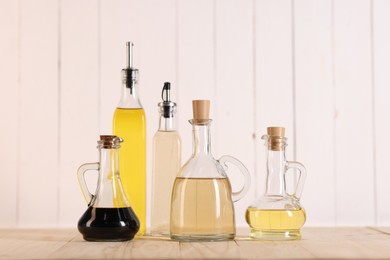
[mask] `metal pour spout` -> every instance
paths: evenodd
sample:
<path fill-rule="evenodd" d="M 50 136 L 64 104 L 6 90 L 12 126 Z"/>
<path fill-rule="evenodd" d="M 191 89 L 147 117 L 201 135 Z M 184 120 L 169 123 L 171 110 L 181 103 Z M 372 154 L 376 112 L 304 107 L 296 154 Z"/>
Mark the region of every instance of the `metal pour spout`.
<path fill-rule="evenodd" d="M 134 46 L 133 42 L 126 42 L 126 65 L 127 67 L 125 68 L 133 68 L 133 46 Z"/>

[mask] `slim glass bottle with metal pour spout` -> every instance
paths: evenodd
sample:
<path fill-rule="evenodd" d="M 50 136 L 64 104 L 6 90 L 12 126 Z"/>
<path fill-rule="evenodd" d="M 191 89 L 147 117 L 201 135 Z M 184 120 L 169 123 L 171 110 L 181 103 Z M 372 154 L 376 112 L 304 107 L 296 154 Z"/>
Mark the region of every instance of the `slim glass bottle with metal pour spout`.
<path fill-rule="evenodd" d="M 113 134 L 119 136 L 124 139 L 124 142 L 120 156 L 120 164 L 121 178 L 125 192 L 129 199 L 133 208 L 141 222 L 141 226 L 138 235 L 143 235 L 146 230 L 146 119 L 144 110 L 141 104 L 139 96 L 138 77 L 138 69 L 133 67 L 133 42 L 126 42 L 127 52 L 127 67 L 122 70 L 122 93 L 119 104 L 115 111 L 113 119 Z"/>
<path fill-rule="evenodd" d="M 170 96 L 171 87 L 169 82 L 165 82 L 162 91 L 162 101 L 158 104 L 160 116 L 159 127 L 153 138 L 152 169 L 152 200 L 150 233 L 153 235 L 162 235 L 167 236 L 169 235 L 170 213 L 170 207 L 172 188 L 175 178 L 181 166 L 181 139 L 179 134 L 176 130 L 175 120 L 176 107 L 176 103 L 172 102 Z"/>
<path fill-rule="evenodd" d="M 248 208 L 246 212 L 246 220 L 251 229 L 250 237 L 254 239 L 265 240 L 292 240 L 301 238 L 300 230 L 306 220 L 306 214 L 304 209 L 300 203 L 300 199 L 306 175 L 305 167 L 300 163 L 286 160 L 285 153 L 285 149 L 287 145 L 287 140 L 284 136 L 285 129 L 282 127 L 271 127 L 267 128 L 267 134 L 262 137 L 267 148 L 267 165 L 266 188 L 264 195 L 253 202 Z M 290 169 L 296 169 L 299 173 L 295 191 L 293 194 L 288 194 L 286 190 L 286 172 Z"/>
<path fill-rule="evenodd" d="M 228 240 L 234 239 L 236 231 L 233 201 L 235 202 L 241 199 L 248 192 L 250 181 L 250 177 L 249 173 L 243 164 L 236 159 L 230 156 L 223 156 L 219 160 L 215 160 L 211 153 L 210 127 L 211 121 L 209 118 L 209 108 L 210 104 L 208 100 L 195 100 L 193 103 L 193 111 L 194 117 L 190 122 L 193 127 L 193 153 L 191 157 L 180 170 L 175 180 L 172 193 L 171 212 L 170 235 L 172 239 L 184 241 L 205 241 Z M 231 164 L 237 167 L 244 177 L 244 185 L 241 190 L 233 193 L 230 182 L 226 174 L 227 164 Z"/>

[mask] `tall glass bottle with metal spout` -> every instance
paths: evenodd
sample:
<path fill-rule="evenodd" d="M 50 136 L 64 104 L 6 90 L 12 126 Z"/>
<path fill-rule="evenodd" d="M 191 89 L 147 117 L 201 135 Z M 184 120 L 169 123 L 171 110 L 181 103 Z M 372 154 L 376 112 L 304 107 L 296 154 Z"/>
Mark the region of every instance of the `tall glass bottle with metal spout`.
<path fill-rule="evenodd" d="M 286 161 L 285 150 L 287 143 L 287 139 L 284 135 L 285 129 L 282 127 L 270 127 L 266 129 L 268 133 L 261 138 L 265 140 L 265 144 L 267 151 L 267 164 L 266 189 L 264 194 L 250 205 L 246 212 L 246 220 L 251 229 L 250 237 L 254 239 L 269 240 L 292 240 L 301 238 L 300 229 L 304 225 L 306 218 L 306 214 L 304 209 L 300 203 L 300 199 L 306 175 L 305 167 L 300 162 Z M 286 172 L 290 169 L 296 169 L 299 173 L 296 188 L 293 194 L 288 194 L 286 188 Z"/>
<path fill-rule="evenodd" d="M 169 82 L 166 82 L 163 87 L 162 94 L 162 101 L 158 104 L 160 116 L 159 123 L 159 128 L 153 138 L 152 189 L 151 227 L 151 235 L 169 235 L 170 211 L 170 203 L 173 183 L 181 165 L 181 139 L 179 134 L 176 130 L 175 119 L 176 107 L 176 103 L 171 101 L 170 96 L 171 87 Z"/>
<path fill-rule="evenodd" d="M 138 69 L 133 67 L 133 59 L 132 42 L 126 42 L 127 52 L 127 67 L 122 70 L 122 94 L 118 106 L 115 111 L 113 119 L 113 133 L 118 136 L 124 139 L 120 156 L 120 166 L 121 178 L 126 195 L 129 199 L 132 206 L 140 221 L 141 225 L 138 234 L 141 235 L 145 233 L 146 227 L 146 120 L 144 110 L 139 99 L 138 78 Z"/>

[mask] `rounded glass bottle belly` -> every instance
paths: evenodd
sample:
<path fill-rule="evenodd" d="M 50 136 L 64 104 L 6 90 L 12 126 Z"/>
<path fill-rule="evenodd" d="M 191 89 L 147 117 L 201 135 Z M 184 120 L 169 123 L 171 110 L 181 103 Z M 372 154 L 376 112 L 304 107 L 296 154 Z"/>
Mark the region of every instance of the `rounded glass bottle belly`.
<path fill-rule="evenodd" d="M 171 233 L 171 238 L 179 240 L 201 240 L 205 239 L 214 240 L 220 240 L 233 239 L 235 235 L 235 224 L 233 203 L 231 197 L 231 187 L 228 178 L 179 178 L 175 180 L 172 198 Z"/>
<path fill-rule="evenodd" d="M 279 240 L 300 239 L 301 237 L 300 231 L 306 220 L 306 213 L 303 207 L 302 207 L 292 199 L 291 200 L 283 198 L 278 199 L 272 198 L 264 198 L 261 200 L 256 202 L 246 210 L 246 220 L 251 229 L 250 236 L 255 239 L 274 240 Z"/>

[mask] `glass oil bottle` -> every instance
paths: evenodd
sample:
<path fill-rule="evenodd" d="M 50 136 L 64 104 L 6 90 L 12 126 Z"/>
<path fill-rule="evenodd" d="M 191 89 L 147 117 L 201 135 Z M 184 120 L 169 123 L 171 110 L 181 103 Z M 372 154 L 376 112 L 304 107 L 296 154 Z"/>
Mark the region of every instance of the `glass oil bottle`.
<path fill-rule="evenodd" d="M 84 239 L 88 241 L 120 241 L 131 240 L 138 231 L 140 224 L 138 219 L 130 205 L 123 190 L 120 178 L 118 160 L 118 155 L 120 146 L 121 138 L 112 135 L 104 136 L 103 134 L 98 142 L 99 156 L 99 162 L 83 164 L 78 171 L 78 179 L 84 196 L 89 206 L 86 212 L 83 214 L 78 223 L 78 230 L 82 234 Z M 94 195 L 89 192 L 84 176 L 88 170 L 95 170 L 99 172 L 99 176 L 96 191 Z"/>
<path fill-rule="evenodd" d="M 303 165 L 297 162 L 286 161 L 285 153 L 285 149 L 287 145 L 287 140 L 284 136 L 285 129 L 282 127 L 271 127 L 267 128 L 267 134 L 261 138 L 265 140 L 265 144 L 267 151 L 267 165 L 266 188 L 264 195 L 249 206 L 246 212 L 246 220 L 251 229 L 250 237 L 254 239 L 265 240 L 293 240 L 301 238 L 300 230 L 306 220 L 306 214 L 304 209 L 300 203 L 300 198 L 306 176 L 306 171 Z M 299 174 L 295 192 L 289 195 L 286 190 L 286 179 L 285 174 L 290 169 L 296 169 Z"/>
<path fill-rule="evenodd" d="M 127 67 L 122 70 L 122 92 L 119 104 L 115 111 L 113 119 L 113 133 L 118 136 L 124 139 L 124 142 L 120 156 L 120 167 L 121 177 L 125 193 L 129 199 L 132 206 L 140 220 L 141 226 L 138 234 L 141 235 L 145 233 L 146 227 L 146 122 L 145 113 L 139 98 L 138 87 L 138 69 L 133 67 L 133 42 L 126 42 L 127 52 Z"/>
<path fill-rule="evenodd" d="M 209 119 L 209 112 L 210 102 L 207 100 L 193 100 L 193 111 L 194 117 L 190 122 L 193 128 L 193 153 L 191 157 L 180 170 L 174 182 L 172 193 L 171 211 L 170 234 L 171 238 L 180 241 L 208 241 L 229 240 L 234 239 L 236 231 L 235 226 L 235 219 L 233 202 L 240 200 L 247 192 L 249 188 L 250 178 L 249 172 L 241 162 L 230 156 L 223 156 L 219 160 L 215 160 L 211 153 L 210 126 L 212 120 Z M 230 182 L 226 174 L 227 164 L 231 164 L 237 167 L 244 177 L 244 185 L 239 192 L 233 192 L 231 186 Z"/>
<path fill-rule="evenodd" d="M 169 235 L 170 216 L 170 206 L 173 182 L 181 166 L 181 139 L 179 134 L 176 130 L 175 119 L 176 107 L 176 103 L 171 101 L 170 96 L 171 87 L 169 82 L 166 82 L 163 87 L 162 94 L 162 101 L 158 104 L 160 116 L 159 127 L 153 138 L 153 150 L 152 154 L 153 158 L 152 169 L 152 197 L 151 220 L 151 234 L 167 236 Z"/>

